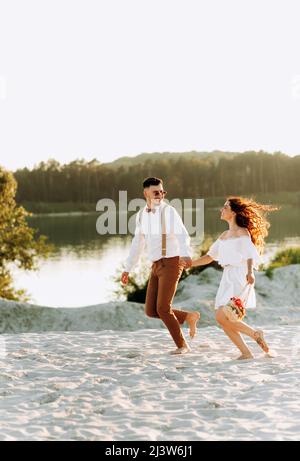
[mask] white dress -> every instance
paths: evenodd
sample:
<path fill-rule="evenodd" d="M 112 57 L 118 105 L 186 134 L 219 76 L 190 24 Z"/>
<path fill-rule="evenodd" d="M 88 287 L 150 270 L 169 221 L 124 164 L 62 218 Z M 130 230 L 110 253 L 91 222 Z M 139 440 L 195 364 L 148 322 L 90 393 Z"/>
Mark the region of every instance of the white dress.
<path fill-rule="evenodd" d="M 218 238 L 210 247 L 207 254 L 215 260 L 224 268 L 220 284 L 215 299 L 215 310 L 228 303 L 231 297 L 240 295 L 247 282 L 246 276 L 248 270 L 247 263 L 247 259 L 253 258 L 253 269 L 258 270 L 258 267 L 261 262 L 261 258 L 256 247 L 253 243 L 250 236 L 243 235 L 239 237 L 224 239 Z M 250 290 L 247 302 L 244 305 L 247 309 L 256 308 L 256 297 L 253 283 L 244 293 L 242 297 L 244 298 L 248 289 Z"/>

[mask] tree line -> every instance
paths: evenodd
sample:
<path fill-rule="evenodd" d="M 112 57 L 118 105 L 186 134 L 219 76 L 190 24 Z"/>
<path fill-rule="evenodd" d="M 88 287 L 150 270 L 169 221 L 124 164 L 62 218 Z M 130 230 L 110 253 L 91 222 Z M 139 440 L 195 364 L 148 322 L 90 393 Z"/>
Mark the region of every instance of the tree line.
<path fill-rule="evenodd" d="M 300 191 L 300 155 L 292 157 L 280 152 L 271 154 L 263 151 L 220 156 L 208 155 L 181 156 L 174 158 L 162 155 L 137 164 L 128 162 L 117 167 L 102 163 L 95 159 L 91 161 L 82 160 L 75 160 L 67 164 L 61 164 L 53 159 L 40 163 L 32 169 L 23 168 L 13 172 L 18 184 L 16 200 L 20 202 L 56 202 L 95 203 L 100 199 L 105 197 L 118 201 L 119 190 L 126 190 L 128 194 L 128 200 L 141 196 L 143 179 L 149 176 L 157 176 L 163 179 L 165 188 L 168 192 L 167 198 L 221 197 L 230 194 L 244 194 L 274 193 L 283 191 L 290 192 Z"/>

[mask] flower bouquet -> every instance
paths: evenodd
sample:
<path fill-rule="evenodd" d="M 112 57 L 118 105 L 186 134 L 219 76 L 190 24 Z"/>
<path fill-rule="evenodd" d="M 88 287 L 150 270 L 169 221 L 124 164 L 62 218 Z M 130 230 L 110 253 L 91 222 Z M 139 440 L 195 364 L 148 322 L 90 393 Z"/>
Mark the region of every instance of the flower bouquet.
<path fill-rule="evenodd" d="M 239 296 L 235 297 L 231 297 L 229 302 L 224 306 L 223 307 L 223 311 L 228 320 L 235 322 L 240 321 L 245 317 L 246 313 L 245 305 L 247 301 L 250 290 L 250 284 L 247 284 L 244 288 Z M 244 291 L 247 286 L 249 286 L 247 297 L 245 300 L 242 300 L 241 295 Z"/>

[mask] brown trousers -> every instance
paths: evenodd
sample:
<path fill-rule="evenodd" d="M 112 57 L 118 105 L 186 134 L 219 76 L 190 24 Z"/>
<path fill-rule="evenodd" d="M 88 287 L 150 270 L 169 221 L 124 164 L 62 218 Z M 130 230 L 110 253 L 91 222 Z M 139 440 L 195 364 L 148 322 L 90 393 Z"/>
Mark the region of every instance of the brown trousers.
<path fill-rule="evenodd" d="M 183 270 L 183 266 L 179 264 L 179 256 L 176 256 L 168 258 L 163 258 L 153 263 L 147 289 L 145 307 L 146 316 L 159 318 L 164 322 L 170 333 L 177 347 L 182 347 L 185 341 L 179 324 L 183 324 L 187 316 L 188 312 L 180 310 L 172 309 L 172 302 L 175 295 L 179 279 Z"/>

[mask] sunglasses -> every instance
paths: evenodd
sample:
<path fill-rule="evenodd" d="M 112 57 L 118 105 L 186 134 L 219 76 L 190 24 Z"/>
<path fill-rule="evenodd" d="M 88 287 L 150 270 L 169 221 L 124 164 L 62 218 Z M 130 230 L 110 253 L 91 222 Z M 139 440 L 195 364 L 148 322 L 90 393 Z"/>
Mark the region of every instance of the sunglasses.
<path fill-rule="evenodd" d="M 159 191 L 153 191 L 154 196 L 158 196 L 167 194 L 167 191 L 161 190 Z"/>

